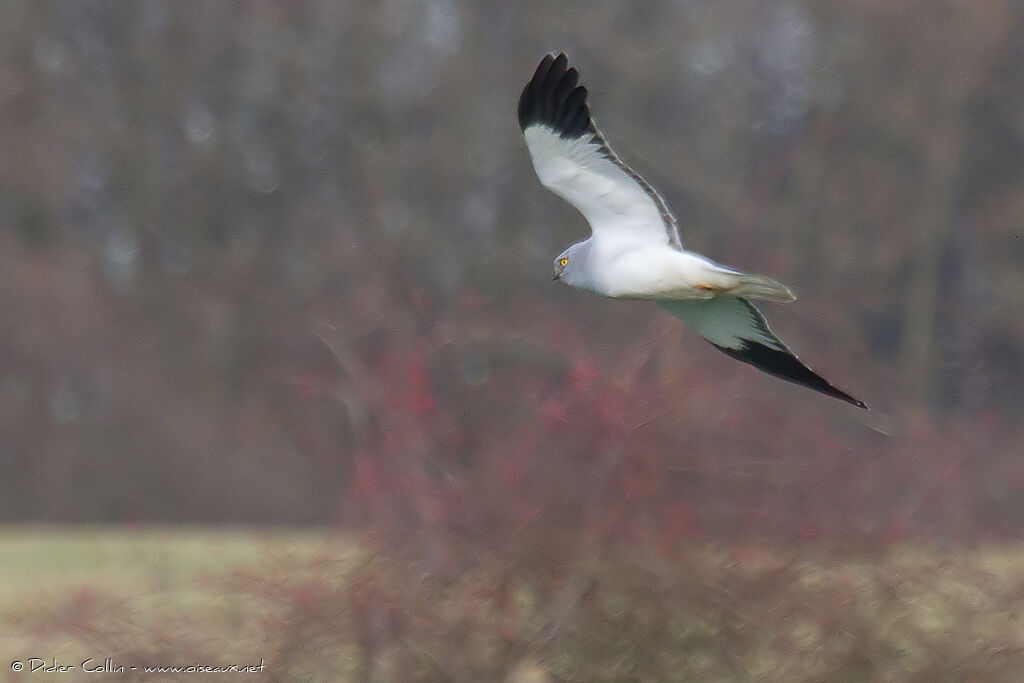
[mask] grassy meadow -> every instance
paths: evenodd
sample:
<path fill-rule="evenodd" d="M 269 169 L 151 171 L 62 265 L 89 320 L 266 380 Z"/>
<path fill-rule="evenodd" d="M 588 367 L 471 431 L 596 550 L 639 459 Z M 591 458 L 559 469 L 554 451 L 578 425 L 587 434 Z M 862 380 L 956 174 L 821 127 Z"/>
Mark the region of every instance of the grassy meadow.
<path fill-rule="evenodd" d="M 969 551 L 900 546 L 878 555 L 844 554 L 807 547 L 783 549 L 706 544 L 668 558 L 656 554 L 607 552 L 550 573 L 528 566 L 504 566 L 483 552 L 443 558 L 373 546 L 372 540 L 308 531 L 31 527 L 10 527 L 0 531 L 0 652 L 4 659 L 3 680 L 41 680 L 56 673 L 12 673 L 10 663 L 35 658 L 78 667 L 59 675 L 61 680 L 98 680 L 79 666 L 86 657 L 126 668 L 116 680 L 203 680 L 207 673 L 145 673 L 143 666 L 243 666 L 265 664 L 262 673 L 235 673 L 249 680 L 324 681 L 393 681 L 808 680 L 1015 680 L 1024 666 L 1024 547 L 1006 546 Z"/>
<path fill-rule="evenodd" d="M 112 658 L 122 664 L 130 653 L 134 665 L 248 665 L 250 655 L 259 663 L 262 622 L 255 627 L 265 605 L 254 596 L 228 586 L 231 578 L 258 577 L 272 602 L 274 573 L 287 569 L 290 582 L 305 578 L 312 572 L 343 574 L 338 568 L 354 555 L 356 546 L 315 531 L 255 531 L 235 529 L 189 529 L 25 526 L 0 529 L 0 653 L 5 658 L 3 675 L 14 676 L 7 667 L 11 661 L 33 657 L 78 665 L 85 657 Z M 97 680 L 79 669 L 66 673 L 72 679 Z M 138 676 L 151 681 L 159 675 L 142 673 Z M 329 568 L 321 565 L 329 557 Z"/>

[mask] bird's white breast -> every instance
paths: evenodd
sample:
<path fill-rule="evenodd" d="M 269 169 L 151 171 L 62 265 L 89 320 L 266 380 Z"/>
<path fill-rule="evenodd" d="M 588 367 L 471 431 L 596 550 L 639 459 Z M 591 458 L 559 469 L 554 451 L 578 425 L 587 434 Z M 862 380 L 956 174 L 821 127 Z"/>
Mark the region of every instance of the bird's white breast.
<path fill-rule="evenodd" d="M 596 245 L 590 255 L 592 272 L 600 273 L 594 290 L 606 296 L 618 298 L 707 298 L 709 294 L 703 287 L 718 284 L 717 280 L 721 277 L 721 270 L 714 264 L 698 255 L 664 246 L 626 248 L 613 243 Z"/>

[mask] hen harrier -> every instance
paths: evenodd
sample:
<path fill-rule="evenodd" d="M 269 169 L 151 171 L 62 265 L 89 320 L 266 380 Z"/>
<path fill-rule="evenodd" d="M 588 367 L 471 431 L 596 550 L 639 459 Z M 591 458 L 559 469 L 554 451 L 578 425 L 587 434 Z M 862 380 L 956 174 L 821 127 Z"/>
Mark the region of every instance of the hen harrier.
<path fill-rule="evenodd" d="M 772 279 L 727 268 L 683 248 L 676 220 L 663 199 L 644 178 L 628 166 L 612 150 L 590 117 L 586 88 L 578 84 L 578 70 L 568 67 L 565 54 L 545 56 L 520 96 L 517 115 L 540 183 L 576 207 L 591 225 L 592 236 L 565 249 L 554 261 L 554 279 L 609 297 L 653 300 L 701 334 L 720 351 L 770 374 L 865 408 L 866 404 L 839 389 L 809 368 L 771 331 L 763 315 L 748 299 L 787 302 L 796 299 L 787 287 Z"/>

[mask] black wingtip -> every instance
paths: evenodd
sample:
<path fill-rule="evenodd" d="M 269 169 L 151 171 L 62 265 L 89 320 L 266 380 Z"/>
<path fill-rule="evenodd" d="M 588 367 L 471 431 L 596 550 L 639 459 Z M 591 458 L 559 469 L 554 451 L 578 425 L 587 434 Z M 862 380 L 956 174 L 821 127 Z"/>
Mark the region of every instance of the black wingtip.
<path fill-rule="evenodd" d="M 568 59 L 564 53 L 546 55 L 539 64 L 532 78 L 524 88 L 519 99 L 518 116 L 520 126 L 523 131 L 534 125 L 544 125 L 557 132 L 561 137 L 570 139 L 580 137 L 586 132 L 594 132 L 587 101 L 587 89 L 578 84 L 579 76 L 577 69 L 568 67 Z"/>
<path fill-rule="evenodd" d="M 712 344 L 719 350 L 736 359 L 754 366 L 763 371 L 790 382 L 801 385 L 847 402 L 861 409 L 869 409 L 866 404 L 836 387 L 805 365 L 797 356 L 787 350 L 779 350 L 751 340 L 743 340 L 743 347 L 736 349 Z"/>

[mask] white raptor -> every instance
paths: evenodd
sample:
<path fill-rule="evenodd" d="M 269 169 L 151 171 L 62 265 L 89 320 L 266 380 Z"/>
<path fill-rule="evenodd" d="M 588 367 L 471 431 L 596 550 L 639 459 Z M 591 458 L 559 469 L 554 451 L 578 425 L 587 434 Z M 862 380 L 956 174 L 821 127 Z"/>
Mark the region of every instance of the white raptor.
<path fill-rule="evenodd" d="M 592 235 L 562 252 L 554 261 L 554 278 L 607 297 L 655 300 L 661 307 L 688 324 L 722 352 L 776 376 L 865 408 L 865 404 L 831 384 L 804 364 L 769 328 L 763 316 L 748 299 L 788 302 L 796 299 L 787 287 L 766 276 L 748 274 L 722 266 L 683 248 L 676 220 L 661 196 L 611 150 L 590 116 L 586 88 L 578 84 L 578 70 L 568 67 L 566 55 L 546 55 L 520 96 L 518 117 L 537 175 L 544 186 L 576 207 L 590 223 Z"/>

